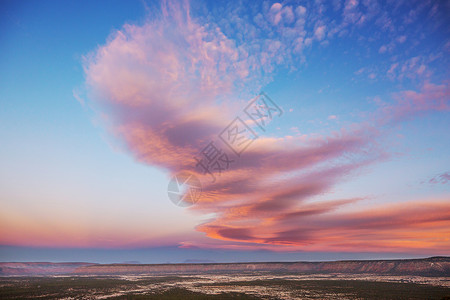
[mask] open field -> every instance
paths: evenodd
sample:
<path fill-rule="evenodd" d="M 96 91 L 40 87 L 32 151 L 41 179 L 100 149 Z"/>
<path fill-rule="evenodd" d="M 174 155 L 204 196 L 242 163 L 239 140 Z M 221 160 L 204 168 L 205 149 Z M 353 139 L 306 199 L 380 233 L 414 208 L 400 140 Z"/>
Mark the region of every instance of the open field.
<path fill-rule="evenodd" d="M 180 276 L 142 276 L 136 275 L 84 276 L 4 277 L 0 278 L 0 299 L 52 299 L 56 298 L 75 299 L 223 299 L 450 299 L 450 278 L 446 277 L 395 276 L 333 274 L 323 275 L 279 275 L 254 273 L 243 275 L 216 274 Z"/>
<path fill-rule="evenodd" d="M 434 257 L 422 259 L 360 261 L 261 263 L 134 264 L 47 263 L 0 263 L 0 299 L 53 299 L 57 298 L 72 299 L 299 299 L 450 299 L 450 257 Z"/>

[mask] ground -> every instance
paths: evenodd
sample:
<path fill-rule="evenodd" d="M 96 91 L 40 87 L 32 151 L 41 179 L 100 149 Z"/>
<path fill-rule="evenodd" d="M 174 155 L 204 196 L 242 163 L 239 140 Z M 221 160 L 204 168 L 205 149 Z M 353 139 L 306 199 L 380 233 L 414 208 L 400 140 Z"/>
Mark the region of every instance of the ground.
<path fill-rule="evenodd" d="M 326 274 L 328 275 L 286 275 L 262 273 L 251 273 L 247 274 L 223 274 L 160 276 L 137 275 L 127 276 L 78 276 L 0 277 L 0 299 L 53 299 L 57 298 L 74 299 L 450 299 L 450 277 L 397 276 Z"/>

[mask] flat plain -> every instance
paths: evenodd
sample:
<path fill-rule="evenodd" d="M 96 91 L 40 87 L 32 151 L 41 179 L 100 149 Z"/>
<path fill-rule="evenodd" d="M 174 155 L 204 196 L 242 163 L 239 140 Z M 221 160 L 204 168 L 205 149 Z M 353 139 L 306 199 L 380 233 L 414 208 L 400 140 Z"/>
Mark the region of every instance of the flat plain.
<path fill-rule="evenodd" d="M 16 262 L 0 263 L 0 299 L 266 299 L 270 300 L 279 299 L 287 300 L 296 299 L 450 299 L 450 257 L 432 257 L 422 259 L 310 262 L 229 263 L 159 264 L 104 264 L 82 263 Z"/>
<path fill-rule="evenodd" d="M 328 274 L 288 275 L 270 274 L 257 272 L 243 275 L 231 274 L 217 274 L 174 276 L 118 275 L 97 276 L 87 275 L 68 276 L 64 275 L 44 276 L 24 276 L 4 277 L 0 278 L 0 299 L 155 299 L 450 299 L 450 279 L 446 277 L 396 276 L 383 276 L 367 274 L 350 275 L 346 274 Z"/>

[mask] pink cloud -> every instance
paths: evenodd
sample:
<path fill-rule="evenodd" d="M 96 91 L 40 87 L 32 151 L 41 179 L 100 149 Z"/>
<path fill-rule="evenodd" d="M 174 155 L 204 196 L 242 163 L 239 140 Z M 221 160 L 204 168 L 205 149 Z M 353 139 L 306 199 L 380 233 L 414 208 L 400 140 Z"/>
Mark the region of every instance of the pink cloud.
<path fill-rule="evenodd" d="M 428 181 L 429 183 L 434 184 L 440 183 L 443 184 L 448 184 L 446 183 L 450 182 L 450 172 L 446 172 L 435 176 Z"/>
<path fill-rule="evenodd" d="M 316 39 L 320 41 L 321 40 L 324 38 L 325 34 L 326 27 L 323 24 L 322 26 L 318 26 L 315 30 L 314 33 L 314 37 L 315 35 Z"/>
<path fill-rule="evenodd" d="M 432 111 L 450 111 L 450 92 L 448 84 L 437 85 L 427 82 L 423 84 L 423 85 L 420 91 L 407 90 L 393 94 L 393 98 L 397 101 L 393 104 L 385 106 L 382 110 L 384 120 L 399 121 L 412 118 L 420 114 Z"/>
<path fill-rule="evenodd" d="M 338 210 L 359 201 L 363 198 L 335 199 L 314 203 L 319 196 L 327 195 L 335 186 L 366 166 L 385 158 L 386 154 L 376 143 L 379 134 L 374 125 L 360 124 L 324 137 L 305 136 L 270 138 L 261 137 L 215 182 L 195 168 L 194 157 L 207 143 L 215 139 L 232 119 L 234 111 L 242 107 L 243 102 L 233 95 L 237 91 L 248 92 L 242 88 L 247 83 L 261 83 L 260 72 L 270 72 L 278 65 L 283 63 L 281 55 L 290 47 L 282 40 L 265 40 L 260 49 L 252 54 L 245 45 L 238 45 L 227 37 L 215 24 L 201 24 L 189 16 L 187 7 L 168 5 L 163 7 L 163 16 L 141 26 L 129 25 L 113 34 L 105 45 L 98 48 L 94 54 L 86 60 L 86 80 L 98 110 L 109 116 L 111 132 L 120 138 L 126 148 L 141 162 L 164 169 L 172 174 L 185 170 L 196 172 L 203 184 L 202 198 L 190 209 L 194 212 L 216 215 L 213 220 L 209 220 L 198 226 L 197 230 L 214 239 L 235 243 L 228 246 L 276 246 L 318 249 L 347 249 L 359 245 L 364 249 L 391 248 L 383 231 L 393 221 L 397 242 L 408 246 L 418 241 L 419 247 L 428 247 L 424 240 L 407 238 L 409 231 L 416 230 L 415 224 L 399 214 L 404 207 L 376 211 L 376 217 L 371 218 L 370 211 L 342 214 Z M 448 86 L 426 83 L 421 92 L 407 91 L 396 94 L 397 104 L 381 109 L 394 120 L 428 110 L 448 110 Z M 284 25 L 294 23 L 292 10 L 275 2 L 268 12 L 273 23 L 280 26 L 280 34 L 286 39 L 293 33 Z M 434 230 L 440 229 L 446 215 L 441 215 L 433 222 L 433 214 L 448 207 L 438 203 L 418 221 Z M 346 1 L 347 14 L 357 14 L 358 1 Z M 324 39 L 326 28 L 323 24 L 315 29 L 314 35 L 317 40 Z M 366 226 L 376 231 L 375 236 L 364 236 L 364 218 L 368 219 Z M 305 46 L 312 43 L 311 37 L 301 40 Z M 183 245 L 194 246 L 196 241 L 186 241 Z M 414 205 L 409 212 L 416 213 L 420 209 Z M 383 229 L 375 230 L 377 224 Z"/>
<path fill-rule="evenodd" d="M 123 141 L 125 146 L 139 161 L 165 169 L 172 173 L 185 170 L 197 173 L 203 184 L 202 199 L 191 209 L 201 212 L 218 214 L 216 221 L 223 225 L 240 221 L 230 217 L 230 211 L 241 211 L 241 221 L 268 215 L 275 209 L 281 212 L 304 208 L 296 206 L 301 202 L 330 190 L 331 187 L 354 170 L 375 160 L 379 155 L 367 155 L 360 151 L 369 145 L 374 132 L 364 130 L 336 133 L 333 137 L 313 138 L 297 137 L 259 138 L 228 171 L 224 171 L 216 182 L 211 182 L 208 175 L 195 168 L 194 157 L 208 142 L 215 139 L 231 119 L 231 111 L 217 100 L 224 95 L 231 95 L 237 84 L 246 80 L 250 65 L 246 63 L 244 54 L 214 26 L 212 33 L 175 7 L 165 7 L 167 15 L 175 15 L 174 19 L 167 17 L 140 26 L 128 25 L 113 35 L 105 46 L 100 47 L 86 63 L 87 82 L 99 108 L 110 116 L 111 131 Z M 245 234 L 246 229 L 223 229 L 224 236 L 235 236 Z M 276 53 L 282 44 L 276 42 L 268 45 L 267 51 Z M 198 230 L 207 232 L 213 224 L 199 226 Z M 270 10 L 281 11 L 282 7 L 276 5 Z M 355 157 L 350 161 L 345 157 L 350 154 Z M 282 181 L 283 176 L 291 179 Z M 226 102 L 233 109 L 233 103 Z M 326 165 L 333 162 L 332 168 Z"/>
<path fill-rule="evenodd" d="M 279 212 L 275 210 L 270 216 L 260 216 L 261 220 L 256 227 L 253 223 L 235 225 L 216 221 L 206 225 L 202 225 L 209 236 L 235 242 L 247 242 L 247 247 L 252 248 L 248 243 L 263 244 L 269 249 L 276 249 L 314 251 L 401 251 L 424 253 L 431 250 L 446 255 L 450 245 L 447 238 L 450 221 L 450 205 L 448 201 L 432 200 L 428 201 L 386 205 L 382 208 L 374 208 L 350 212 L 342 212 L 336 211 L 339 207 L 351 204 L 361 199 L 344 199 L 335 201 L 310 204 L 305 204 L 303 208 L 287 212 Z M 237 217 L 242 211 L 234 211 L 230 213 Z"/>
<path fill-rule="evenodd" d="M 299 5 L 295 10 L 296 14 L 300 17 L 304 16 L 306 12 L 306 8 L 303 6 Z"/>
<path fill-rule="evenodd" d="M 360 18 L 362 17 L 362 13 L 360 12 L 358 8 L 359 2 L 356 0 L 346 0 L 343 12 L 344 22 L 352 24 L 353 23 L 357 23 Z"/>

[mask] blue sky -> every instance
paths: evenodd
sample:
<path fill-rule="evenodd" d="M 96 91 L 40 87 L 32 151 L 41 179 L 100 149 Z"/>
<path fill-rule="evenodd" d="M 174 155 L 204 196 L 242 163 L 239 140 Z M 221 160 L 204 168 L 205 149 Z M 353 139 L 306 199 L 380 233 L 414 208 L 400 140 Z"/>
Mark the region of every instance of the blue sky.
<path fill-rule="evenodd" d="M 66 255 L 75 249 L 128 249 L 110 260 L 158 262 L 150 258 L 133 259 L 133 249 L 175 249 L 172 256 L 160 260 L 180 262 L 198 255 L 227 251 L 240 262 L 263 250 L 265 260 L 308 259 L 307 252 L 315 259 L 373 257 L 379 251 L 387 257 L 448 254 L 449 212 L 449 110 L 448 73 L 450 45 L 446 2 L 406 1 L 260 2 L 228 2 L 86 1 L 5 1 L 1 2 L 0 66 L 0 137 L 4 141 L 0 148 L 1 260 L 41 260 L 38 249 L 67 249 L 56 260 L 72 260 Z M 284 111 L 239 159 L 236 168 L 221 174 L 217 184 L 211 184 L 188 160 L 223 129 L 263 89 Z M 204 192 L 196 206 L 186 209 L 175 206 L 167 197 L 167 185 L 172 175 L 187 170 L 202 178 Z M 86 250 L 80 260 L 93 260 L 95 250 Z M 294 222 L 291 216 L 306 212 L 316 211 Z M 368 231 L 357 231 L 365 218 Z M 293 193 L 293 198 L 283 202 L 285 193 Z M 349 240 L 344 246 L 333 238 Z M 191 138 L 183 147 L 181 140 Z M 408 220 L 401 211 L 411 214 Z"/>

